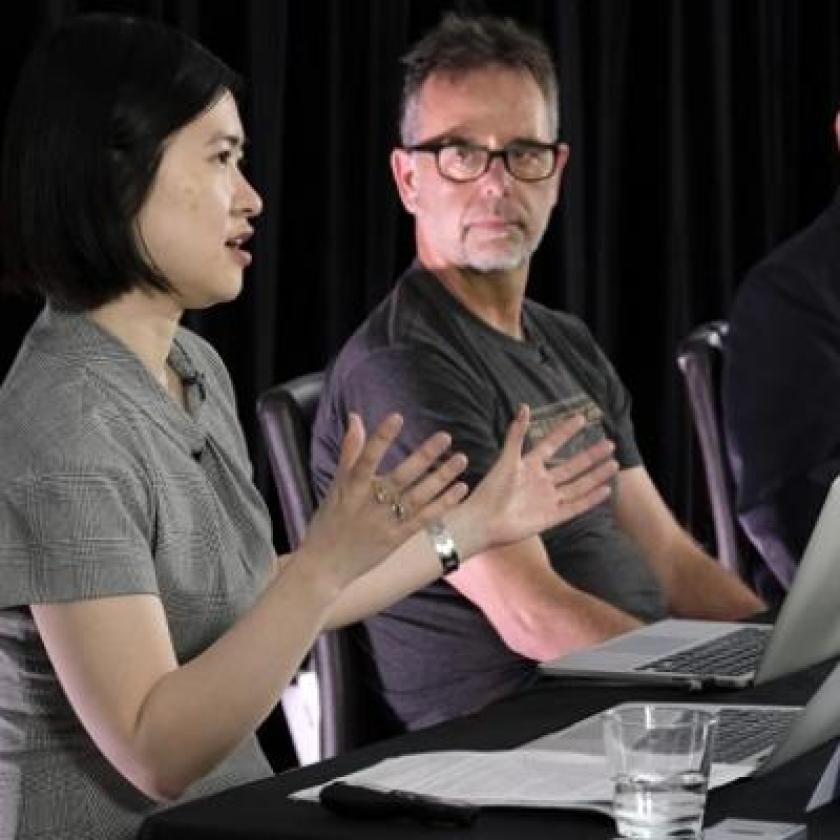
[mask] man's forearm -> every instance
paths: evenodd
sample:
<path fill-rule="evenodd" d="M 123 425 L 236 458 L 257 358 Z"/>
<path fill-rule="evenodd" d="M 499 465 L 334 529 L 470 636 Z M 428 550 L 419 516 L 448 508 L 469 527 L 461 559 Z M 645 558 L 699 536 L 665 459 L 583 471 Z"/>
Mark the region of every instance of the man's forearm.
<path fill-rule="evenodd" d="M 507 645 L 522 655 L 538 661 L 546 661 L 601 642 L 641 626 L 640 620 L 596 597 L 572 588 L 538 615 L 508 631 L 509 638 L 504 636 Z"/>
<path fill-rule="evenodd" d="M 668 588 L 669 605 L 674 615 L 687 617 L 727 620 L 744 618 L 766 609 L 764 602 L 749 589 L 740 579 L 720 565 L 691 540 L 687 539 L 673 553 L 672 576 Z"/>
<path fill-rule="evenodd" d="M 707 554 L 678 523 L 662 499 L 643 467 L 623 470 L 619 475 L 616 499 L 616 518 L 626 534 L 638 544 L 666 594 L 670 611 L 676 616 L 729 620 L 745 617 L 765 609 L 765 605 L 735 576 L 729 573 Z"/>
<path fill-rule="evenodd" d="M 479 608 L 508 647 L 523 656 L 540 661 L 553 658 L 583 647 L 591 645 L 639 626 L 640 622 L 635 618 L 600 599 L 571 586 L 551 567 L 541 540 L 535 537 L 507 547 L 493 550 L 477 556 L 449 578 L 451 584 Z"/>

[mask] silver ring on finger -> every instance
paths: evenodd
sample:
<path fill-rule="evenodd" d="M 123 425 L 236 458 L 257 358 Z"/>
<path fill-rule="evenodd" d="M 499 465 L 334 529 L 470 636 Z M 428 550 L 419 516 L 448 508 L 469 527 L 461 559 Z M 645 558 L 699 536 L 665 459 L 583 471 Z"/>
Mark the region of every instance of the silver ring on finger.
<path fill-rule="evenodd" d="M 407 516 L 408 512 L 404 503 L 398 498 L 394 498 L 391 502 L 391 511 L 394 517 L 397 521 L 402 522 Z"/>

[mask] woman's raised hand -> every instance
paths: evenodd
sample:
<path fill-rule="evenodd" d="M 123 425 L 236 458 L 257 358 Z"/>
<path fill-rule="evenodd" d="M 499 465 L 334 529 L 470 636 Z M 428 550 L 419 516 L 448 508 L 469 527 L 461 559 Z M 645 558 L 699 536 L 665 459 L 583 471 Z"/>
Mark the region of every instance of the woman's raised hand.
<path fill-rule="evenodd" d="M 529 408 L 523 404 L 509 427 L 504 446 L 496 463 L 461 507 L 451 514 L 453 526 L 465 544 L 475 552 L 519 541 L 581 514 L 606 500 L 610 493 L 610 481 L 619 468 L 611 456 L 615 445 L 605 438 L 553 467 L 550 462 L 556 451 L 582 430 L 585 424 L 582 415 L 574 416 L 559 425 L 523 456 L 522 451 L 530 415 Z"/>
<path fill-rule="evenodd" d="M 452 439 L 445 432 L 433 435 L 390 472 L 381 475 L 377 473 L 381 461 L 402 427 L 402 418 L 396 414 L 389 415 L 367 440 L 360 416 L 351 413 L 334 479 L 327 494 L 313 518 L 301 548 L 306 555 L 329 565 L 340 588 L 378 564 L 415 532 L 452 509 L 467 494 L 468 488 L 463 482 L 453 483 L 466 466 L 467 458 L 460 454 L 452 455 L 435 467 L 450 445 Z"/>
<path fill-rule="evenodd" d="M 381 562 L 417 531 L 445 515 L 465 559 L 470 554 L 525 539 L 589 510 L 607 499 L 618 464 L 612 459 L 613 443 L 605 439 L 553 466 L 554 453 L 583 429 L 584 419 L 578 415 L 560 424 L 523 456 L 523 449 L 530 413 L 524 404 L 511 424 L 497 462 L 462 505 L 469 488 L 457 479 L 468 463 L 464 454 L 454 454 L 439 462 L 451 443 L 450 435 L 442 432 L 432 436 L 389 473 L 378 474 L 380 463 L 402 427 L 402 417 L 392 413 L 367 440 L 360 416 L 351 413 L 334 480 L 312 521 L 300 551 L 327 567 L 336 586 L 340 589 Z"/>

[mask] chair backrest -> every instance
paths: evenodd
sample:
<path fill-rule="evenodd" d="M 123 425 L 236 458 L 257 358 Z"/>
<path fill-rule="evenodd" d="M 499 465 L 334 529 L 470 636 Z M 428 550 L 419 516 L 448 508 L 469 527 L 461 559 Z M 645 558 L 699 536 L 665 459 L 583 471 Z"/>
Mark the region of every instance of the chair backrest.
<path fill-rule="evenodd" d="M 355 626 L 322 632 L 313 648 L 311 659 L 317 679 L 320 711 L 320 759 L 329 758 L 348 750 L 399 732 L 400 728 L 380 697 L 371 690 L 368 681 L 372 679 L 370 660 L 364 653 L 366 635 L 363 626 Z M 324 374 L 318 371 L 269 388 L 258 398 L 257 411 L 267 450 L 291 549 L 300 545 L 317 504 L 310 479 L 309 461 L 311 429 L 324 381 Z"/>
<path fill-rule="evenodd" d="M 293 550 L 300 544 L 316 506 L 316 502 L 310 479 L 309 460 L 311 429 L 323 385 L 324 376 L 322 371 L 305 375 L 268 389 L 260 395 L 257 404 L 257 411 L 265 442 L 290 546 Z"/>
<path fill-rule="evenodd" d="M 721 410 L 721 369 L 728 331 L 727 321 L 715 320 L 698 326 L 678 345 L 677 362 L 683 376 L 694 426 L 698 437 L 712 512 L 718 555 L 721 564 L 743 578 L 746 573 L 741 558 L 740 526 L 737 519 L 734 482 L 727 458 Z"/>

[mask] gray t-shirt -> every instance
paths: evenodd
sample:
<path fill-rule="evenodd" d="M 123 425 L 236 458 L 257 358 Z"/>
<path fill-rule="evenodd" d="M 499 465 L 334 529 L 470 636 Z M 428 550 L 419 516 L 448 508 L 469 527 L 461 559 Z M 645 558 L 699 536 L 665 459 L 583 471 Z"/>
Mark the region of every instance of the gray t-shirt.
<path fill-rule="evenodd" d="M 495 463 L 517 406 L 524 401 L 532 408 L 531 440 L 574 411 L 583 412 L 590 422 L 570 448 L 579 448 L 607 434 L 616 444 L 616 457 L 623 469 L 642 463 L 633 437 L 630 396 L 581 321 L 526 300 L 522 312 L 525 341 L 514 340 L 475 317 L 434 277 L 415 264 L 345 346 L 331 370 L 315 424 L 312 455 L 313 475 L 318 492 L 323 494 L 333 474 L 349 411 L 359 412 L 370 430 L 390 411 L 399 411 L 406 417 L 403 432 L 385 460 L 388 469 L 431 434 L 442 429 L 452 434 L 453 448 L 469 456 L 466 480 L 473 487 Z M 366 622 L 379 688 L 399 718 L 412 729 L 466 713 L 531 682 L 536 677 L 534 663 L 509 649 L 478 608 L 442 579 Z M 636 545 L 618 527 L 609 503 L 541 535 L 554 568 L 571 584 L 649 621 L 665 615 L 664 595 Z"/>
<path fill-rule="evenodd" d="M 64 313 L 47 307 L 31 330 L 0 392 L 0 839 L 48 837 L 52 840 L 129 840 L 156 805 L 132 786 L 103 757 L 71 709 L 39 637 L 28 605 L 72 601 L 135 593 L 153 593 L 162 600 L 178 661 L 184 663 L 208 647 L 249 608 L 264 588 L 274 553 L 267 510 L 251 479 L 251 469 L 236 413 L 232 388 L 222 362 L 208 344 L 183 328 L 177 334 L 169 360 L 186 385 L 187 412 L 171 399 L 132 352 L 82 314 Z M 252 736 L 221 765 L 187 792 L 190 797 L 270 775 L 271 769 Z"/>

